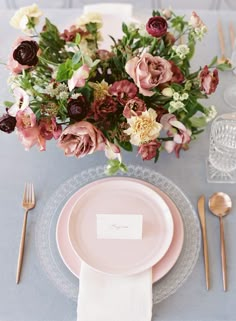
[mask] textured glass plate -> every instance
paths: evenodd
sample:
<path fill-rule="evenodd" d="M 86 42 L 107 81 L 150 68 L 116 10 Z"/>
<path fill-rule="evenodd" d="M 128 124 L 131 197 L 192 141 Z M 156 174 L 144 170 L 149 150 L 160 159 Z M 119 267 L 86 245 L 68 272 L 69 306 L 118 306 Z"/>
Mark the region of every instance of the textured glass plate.
<path fill-rule="evenodd" d="M 79 280 L 67 269 L 62 260 L 58 251 L 56 243 L 56 226 L 58 218 L 62 208 L 71 195 L 81 187 L 100 178 L 107 177 L 104 173 L 104 167 L 100 167 L 92 168 L 82 172 L 69 179 L 58 188 L 49 199 L 37 220 L 35 232 L 36 247 L 40 262 L 42 266 L 49 278 L 60 291 L 73 300 L 77 301 L 79 286 Z M 155 185 L 168 195 L 174 202 L 179 209 L 184 223 L 184 242 L 182 251 L 177 262 L 168 274 L 159 281 L 153 285 L 153 302 L 158 303 L 172 294 L 184 283 L 193 270 L 199 255 L 201 233 L 198 218 L 192 205 L 180 189 L 167 178 L 156 172 L 143 167 L 129 165 L 127 174 L 121 174 L 118 176 L 128 176 L 143 180 Z"/>

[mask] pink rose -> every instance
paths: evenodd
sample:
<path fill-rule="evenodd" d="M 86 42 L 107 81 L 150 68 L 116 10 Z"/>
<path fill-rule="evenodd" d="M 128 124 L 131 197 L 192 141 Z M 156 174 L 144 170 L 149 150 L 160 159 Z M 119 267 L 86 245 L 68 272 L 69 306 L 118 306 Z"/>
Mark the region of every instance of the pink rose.
<path fill-rule="evenodd" d="M 101 131 L 100 131 L 94 126 L 90 123 L 86 121 L 81 121 L 68 126 L 65 130 L 64 130 L 59 138 L 58 146 L 64 150 L 66 156 L 74 156 L 78 158 L 81 158 L 96 151 L 105 149 L 105 144 L 106 140 L 104 136 Z"/>
<path fill-rule="evenodd" d="M 167 60 L 158 56 L 155 57 L 148 53 L 144 53 L 140 58 L 136 57 L 133 58 L 126 63 L 125 69 L 126 71 L 134 81 L 138 88 L 139 88 L 139 92 L 145 96 L 151 96 L 155 93 L 151 90 L 161 84 L 171 81 L 173 74 L 171 70 L 172 66 Z"/>
<path fill-rule="evenodd" d="M 138 150 L 138 154 L 140 154 L 143 160 L 150 160 L 155 157 L 156 157 L 157 151 L 160 148 L 161 144 L 161 143 L 155 140 L 154 140 L 147 143 L 145 143 L 139 146 Z"/>
<path fill-rule="evenodd" d="M 137 97 L 133 97 L 135 98 L 128 100 L 123 111 L 123 116 L 127 118 L 129 118 L 133 115 L 139 116 L 143 113 L 142 112 L 147 110 L 147 108 L 145 102 Z"/>
<path fill-rule="evenodd" d="M 167 26 L 167 22 L 163 17 L 159 16 L 156 16 L 149 19 L 146 25 L 146 29 L 148 33 L 154 37 L 158 37 L 157 38 L 164 36 L 166 34 L 168 25 Z"/>
<path fill-rule="evenodd" d="M 199 75 L 200 81 L 200 89 L 204 91 L 208 95 L 214 92 L 215 92 L 216 89 L 219 82 L 218 71 L 216 68 L 212 73 L 209 69 L 208 66 L 204 66 L 204 67 L 200 73 Z"/>

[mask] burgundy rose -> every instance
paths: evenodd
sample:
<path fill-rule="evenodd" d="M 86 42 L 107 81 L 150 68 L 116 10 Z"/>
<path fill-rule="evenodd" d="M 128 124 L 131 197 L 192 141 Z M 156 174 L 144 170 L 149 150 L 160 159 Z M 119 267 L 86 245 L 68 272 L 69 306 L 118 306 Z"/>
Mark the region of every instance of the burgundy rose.
<path fill-rule="evenodd" d="M 92 109 L 94 120 L 106 119 L 108 115 L 115 113 L 117 110 L 117 103 L 110 97 L 106 97 L 105 99 L 101 100 L 94 101 L 93 106 L 92 104 Z"/>
<path fill-rule="evenodd" d="M 156 16 L 149 19 L 146 25 L 146 29 L 148 33 L 154 37 L 158 37 L 157 38 L 164 36 L 166 34 L 168 26 L 167 22 L 163 17 L 159 16 Z"/>
<path fill-rule="evenodd" d="M 150 160 L 155 157 L 158 149 L 160 148 L 161 144 L 161 143 L 155 140 L 145 143 L 139 146 L 138 150 L 138 154 L 140 154 L 143 160 Z"/>
<path fill-rule="evenodd" d="M 147 108 L 145 102 L 137 97 L 133 97 L 135 98 L 128 100 L 123 111 L 123 113 L 124 117 L 129 118 L 133 115 L 137 115 L 138 116 L 142 114 L 142 112 L 147 110 Z"/>
<path fill-rule="evenodd" d="M 111 87 L 109 87 L 109 94 L 118 98 L 116 99 L 123 105 L 125 105 L 128 100 L 133 98 L 137 95 L 138 91 L 137 87 L 131 82 L 127 80 L 120 80 L 122 81 L 117 81 L 113 83 Z"/>
<path fill-rule="evenodd" d="M 58 146 L 63 149 L 66 156 L 74 156 L 78 158 L 81 158 L 96 151 L 105 149 L 105 144 L 106 140 L 102 132 L 90 123 L 85 121 L 81 121 L 74 124 L 70 125 L 64 130 L 59 138 Z"/>
<path fill-rule="evenodd" d="M 38 60 L 37 54 L 39 49 L 38 43 L 32 40 L 31 41 L 25 40 L 27 41 L 22 41 L 18 47 L 14 50 L 13 55 L 14 60 L 15 60 L 21 64 L 21 65 L 34 66 L 37 64 Z"/>
<path fill-rule="evenodd" d="M 77 97 L 79 98 L 70 100 L 67 106 L 68 112 L 69 117 L 74 120 L 79 121 L 83 119 L 87 116 L 88 110 L 88 106 L 86 101 L 84 97 L 83 96 L 79 96 Z"/>
<path fill-rule="evenodd" d="M 6 114 L 1 117 L 0 118 L 0 130 L 7 133 L 10 133 L 14 131 L 16 124 L 16 118 L 11 116 L 7 114 Z"/>
<path fill-rule="evenodd" d="M 174 62 L 170 61 L 169 61 L 171 64 L 171 70 L 173 74 L 172 76 L 171 83 L 182 83 L 184 80 L 185 79 L 183 74 L 179 67 L 174 64 Z"/>
<path fill-rule="evenodd" d="M 215 92 L 217 86 L 219 82 L 218 71 L 216 68 L 212 73 L 209 69 L 208 66 L 204 66 L 204 67 L 200 73 L 199 75 L 200 81 L 200 89 L 204 91 L 208 95 L 214 92 Z"/>

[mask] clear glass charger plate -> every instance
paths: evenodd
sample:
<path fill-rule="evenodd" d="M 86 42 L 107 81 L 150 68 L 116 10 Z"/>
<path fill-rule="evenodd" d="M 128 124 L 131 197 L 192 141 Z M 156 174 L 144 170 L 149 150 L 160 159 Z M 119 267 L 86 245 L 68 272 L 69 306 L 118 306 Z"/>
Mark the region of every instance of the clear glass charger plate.
<path fill-rule="evenodd" d="M 77 301 L 79 286 L 79 281 L 67 268 L 64 264 L 57 249 L 56 238 L 56 226 L 58 218 L 63 207 L 67 200 L 81 187 L 100 178 L 107 177 L 104 173 L 104 167 L 100 166 L 99 167 L 91 168 L 76 175 L 70 178 L 61 185 L 58 188 L 50 197 L 38 217 L 35 228 L 35 240 L 36 248 L 40 263 L 49 278 L 59 290 L 72 300 Z M 132 177 L 146 181 L 156 186 L 169 196 L 177 206 L 182 216 L 184 227 L 184 244 L 179 258 L 173 268 L 160 280 L 153 285 L 153 304 L 158 303 L 174 293 L 187 279 L 193 270 L 199 256 L 201 237 L 201 233 L 198 218 L 192 205 L 181 190 L 170 180 L 155 171 L 139 166 L 128 165 L 128 173 L 117 175 L 122 176 Z"/>

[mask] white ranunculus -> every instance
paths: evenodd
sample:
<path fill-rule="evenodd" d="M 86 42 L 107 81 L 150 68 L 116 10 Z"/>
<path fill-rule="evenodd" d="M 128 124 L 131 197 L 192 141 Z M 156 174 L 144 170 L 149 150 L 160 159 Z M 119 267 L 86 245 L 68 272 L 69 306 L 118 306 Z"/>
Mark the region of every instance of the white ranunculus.
<path fill-rule="evenodd" d="M 42 15 L 43 14 L 36 4 L 33 4 L 33 5 L 25 7 L 20 8 L 11 19 L 10 21 L 10 25 L 17 29 L 19 29 L 28 34 L 30 33 L 30 29 L 28 25 L 28 24 L 30 20 L 33 25 L 33 27 L 37 25 L 39 23 L 39 19 Z"/>
<path fill-rule="evenodd" d="M 157 117 L 156 111 L 151 108 L 147 109 L 149 110 L 142 112 L 143 113 L 139 116 L 131 116 L 131 117 L 127 119 L 127 121 L 130 127 L 126 130 L 124 130 L 125 133 L 130 136 L 130 140 L 131 144 L 138 146 L 142 144 L 150 141 L 155 139 L 160 136 L 159 135 L 162 128 L 162 125 L 156 121 L 156 117 Z"/>

